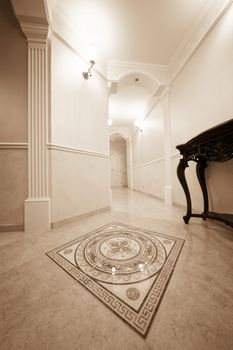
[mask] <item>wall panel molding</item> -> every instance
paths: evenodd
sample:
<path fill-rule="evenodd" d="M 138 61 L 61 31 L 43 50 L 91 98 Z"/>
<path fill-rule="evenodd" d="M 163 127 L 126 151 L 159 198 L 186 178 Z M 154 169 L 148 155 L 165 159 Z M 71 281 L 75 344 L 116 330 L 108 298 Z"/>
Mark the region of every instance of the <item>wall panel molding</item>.
<path fill-rule="evenodd" d="M 160 157 L 148 162 L 141 163 L 132 167 L 134 169 L 135 169 L 148 166 L 161 162 L 164 162 L 165 160 L 165 158 L 164 157 Z"/>
<path fill-rule="evenodd" d="M 110 159 L 110 155 L 102 153 L 95 152 L 87 150 L 62 145 L 54 144 L 49 143 L 48 145 L 47 143 L 47 149 L 50 150 L 60 151 L 62 152 L 75 153 L 90 156 L 104 158 Z"/>
<path fill-rule="evenodd" d="M 181 156 L 179 152 L 177 153 L 170 154 L 170 158 L 172 159 L 176 158 L 180 158 Z"/>
<path fill-rule="evenodd" d="M 138 168 L 143 167 L 149 166 L 156 163 L 163 162 L 165 161 L 165 158 L 164 157 L 160 157 L 158 158 L 157 158 L 151 161 L 147 162 L 141 163 L 132 167 L 134 169 Z M 173 153 L 168 156 L 172 159 L 175 158 L 180 158 L 180 153 Z"/>
<path fill-rule="evenodd" d="M 28 149 L 28 143 L 24 143 L 10 142 L 0 142 L 0 149 Z"/>

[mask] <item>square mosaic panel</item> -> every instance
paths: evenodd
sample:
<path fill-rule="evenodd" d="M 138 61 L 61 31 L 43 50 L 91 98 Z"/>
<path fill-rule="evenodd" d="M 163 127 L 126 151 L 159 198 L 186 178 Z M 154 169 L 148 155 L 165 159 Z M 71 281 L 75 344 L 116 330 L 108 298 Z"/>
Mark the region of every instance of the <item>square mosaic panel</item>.
<path fill-rule="evenodd" d="M 183 245 L 183 240 L 154 232 L 144 229 L 134 227 L 119 223 L 112 223 L 99 228 L 84 236 L 78 238 L 47 253 L 48 256 L 106 305 L 142 336 L 146 337 L 148 331 L 174 268 L 175 264 Z"/>

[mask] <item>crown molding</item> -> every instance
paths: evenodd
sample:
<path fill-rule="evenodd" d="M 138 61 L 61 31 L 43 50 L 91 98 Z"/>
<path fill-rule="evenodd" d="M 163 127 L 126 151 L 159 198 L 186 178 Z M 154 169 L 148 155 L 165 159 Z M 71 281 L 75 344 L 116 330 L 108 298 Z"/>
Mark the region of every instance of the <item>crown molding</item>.
<path fill-rule="evenodd" d="M 233 2 L 232 0 L 208 0 L 203 8 L 202 12 L 179 45 L 177 49 L 167 65 L 170 71 L 171 83 L 189 59 L 195 50 L 205 38 L 211 31 L 217 23 Z"/>
<path fill-rule="evenodd" d="M 160 71 L 167 72 L 168 70 L 168 66 L 166 65 L 160 65 L 156 64 L 139 62 L 129 61 L 119 61 L 111 60 L 108 62 L 108 66 L 111 67 L 118 67 L 134 69 L 142 70 L 155 71 Z"/>
<path fill-rule="evenodd" d="M 169 83 L 170 79 L 170 74 L 168 68 L 168 66 L 141 62 L 125 61 L 118 61 L 110 60 L 108 63 L 107 68 L 107 72 L 108 80 L 113 81 L 118 81 L 122 76 L 126 74 L 135 72 L 136 73 L 141 73 L 145 74 L 149 76 L 159 84 L 165 85 Z"/>

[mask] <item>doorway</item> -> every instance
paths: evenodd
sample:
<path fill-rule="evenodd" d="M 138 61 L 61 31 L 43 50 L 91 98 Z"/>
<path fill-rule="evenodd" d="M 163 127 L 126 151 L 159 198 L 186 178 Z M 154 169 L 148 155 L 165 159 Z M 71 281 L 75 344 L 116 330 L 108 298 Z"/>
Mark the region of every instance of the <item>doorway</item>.
<path fill-rule="evenodd" d="M 127 187 L 128 185 L 127 172 L 127 151 L 126 140 L 119 134 L 113 134 L 110 138 L 110 146 L 111 168 L 111 187 Z"/>

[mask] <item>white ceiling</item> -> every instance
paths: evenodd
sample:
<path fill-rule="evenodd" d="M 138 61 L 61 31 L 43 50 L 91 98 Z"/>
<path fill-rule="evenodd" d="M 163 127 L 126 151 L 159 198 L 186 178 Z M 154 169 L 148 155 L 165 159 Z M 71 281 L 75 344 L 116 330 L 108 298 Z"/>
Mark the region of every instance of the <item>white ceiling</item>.
<path fill-rule="evenodd" d="M 117 60 L 141 62 L 161 64 L 167 64 L 170 58 L 192 24 L 200 13 L 203 6 L 208 0 L 56 0 L 56 6 L 61 8 L 71 20 L 74 24 L 80 37 L 88 43 L 94 43 L 98 49 L 99 52 L 109 60 Z"/>
<path fill-rule="evenodd" d="M 105 57 L 109 61 L 124 61 L 167 65 L 187 32 L 193 25 L 203 8 L 209 0 L 50 0 L 55 8 L 55 10 L 63 12 L 76 29 L 79 40 L 86 44 L 93 43 L 97 47 L 97 52 L 101 57 Z M 113 126 L 130 126 L 135 119 L 142 119 L 149 104 L 158 87 L 154 81 L 145 76 L 139 74 L 139 83 L 134 82 L 138 74 L 132 74 L 121 79 L 117 84 L 113 84 L 110 91 L 109 108 L 109 116 L 113 121 Z"/>

